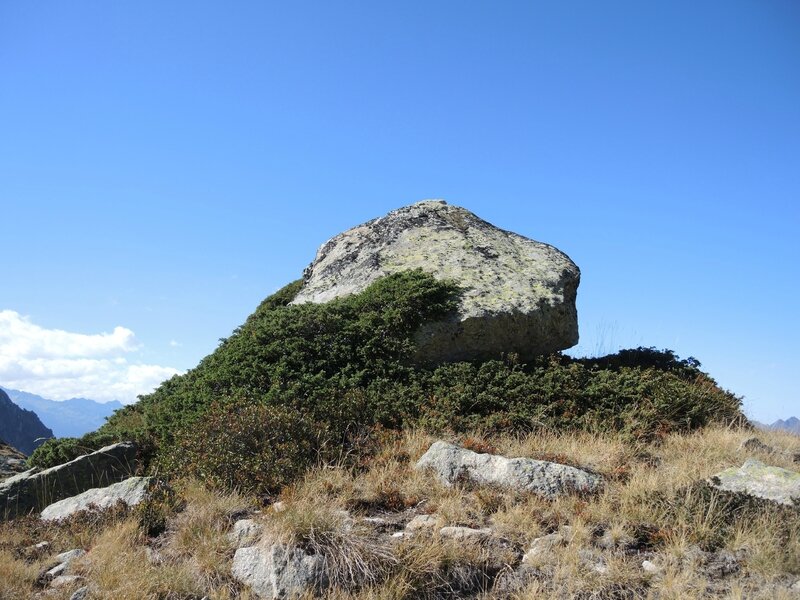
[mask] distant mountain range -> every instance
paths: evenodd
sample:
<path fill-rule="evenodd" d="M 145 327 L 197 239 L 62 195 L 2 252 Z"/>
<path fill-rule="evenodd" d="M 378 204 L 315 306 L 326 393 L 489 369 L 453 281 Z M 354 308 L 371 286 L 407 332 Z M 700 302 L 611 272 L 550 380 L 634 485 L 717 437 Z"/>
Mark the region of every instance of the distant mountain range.
<path fill-rule="evenodd" d="M 0 388 L 0 441 L 8 444 L 27 455 L 31 454 L 45 439 L 54 437 L 53 432 L 43 424 L 35 412 L 21 408 L 13 402 L 4 391 Z"/>
<path fill-rule="evenodd" d="M 780 419 L 770 424 L 766 424 L 755 421 L 752 423 L 757 427 L 765 429 L 770 429 L 787 431 L 795 434 L 800 435 L 800 420 L 796 417 L 791 417 L 785 420 Z"/>
<path fill-rule="evenodd" d="M 51 429 L 53 434 L 57 437 L 79 437 L 100 427 L 113 412 L 123 406 L 120 402 L 116 401 L 105 403 L 83 398 L 75 398 L 63 401 L 50 400 L 34 394 L 22 391 L 4 388 L 0 385 L 0 390 L 4 391 L 15 404 L 24 409 L 35 412 L 44 424 Z M 5 440 L 24 452 L 25 450 L 16 446 L 9 440 Z"/>
<path fill-rule="evenodd" d="M 769 426 L 772 429 L 778 429 L 788 431 L 793 433 L 800 434 L 800 420 L 796 417 L 791 417 L 785 421 L 780 419 L 776 421 Z"/>

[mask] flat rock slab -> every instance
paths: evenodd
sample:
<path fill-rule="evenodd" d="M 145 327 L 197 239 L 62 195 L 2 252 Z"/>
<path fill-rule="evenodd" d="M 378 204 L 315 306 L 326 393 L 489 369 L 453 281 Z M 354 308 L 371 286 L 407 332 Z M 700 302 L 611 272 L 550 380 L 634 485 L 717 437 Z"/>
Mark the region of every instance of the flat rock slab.
<path fill-rule="evenodd" d="M 579 341 L 575 301 L 581 272 L 567 255 L 552 246 L 497 228 L 465 209 L 439 200 L 429 200 L 401 208 L 337 235 L 320 247 L 314 260 L 304 273 L 304 284 L 293 303 L 321 303 L 362 291 L 380 277 L 418 268 L 441 280 L 453 280 L 462 290 L 461 303 L 455 316 L 442 322 L 426 324 L 416 335 L 417 352 L 414 360 L 421 363 L 497 358 L 503 353 L 516 352 L 523 360 L 571 347 Z"/>
<path fill-rule="evenodd" d="M 769 466 L 755 459 L 748 459 L 740 468 L 730 468 L 718 473 L 710 479 L 710 484 L 715 488 L 726 491 L 744 493 L 759 498 L 790 506 L 800 502 L 800 473 L 779 467 Z"/>
<path fill-rule="evenodd" d="M 136 454 L 136 446 L 131 442 L 120 442 L 79 457 L 69 462 L 43 470 L 32 469 L 7 479 L 0 484 L 0 519 L 41 510 L 53 502 L 79 494 L 89 489 L 120 481 L 130 476 L 134 469 Z"/>
<path fill-rule="evenodd" d="M 64 499 L 48 506 L 42 511 L 40 516 L 43 521 L 57 521 L 65 519 L 78 512 L 86 510 L 102 510 L 110 508 L 121 502 L 130 507 L 137 505 L 149 497 L 150 491 L 154 484 L 154 479 L 150 477 L 132 477 L 107 487 L 90 489 L 76 496 Z"/>
<path fill-rule="evenodd" d="M 235 579 L 249 586 L 258 597 L 271 600 L 285 600 L 320 591 L 327 583 L 324 558 L 319 555 L 307 554 L 302 548 L 279 543 L 275 543 L 268 546 L 252 546 L 238 549 L 233 557 L 232 574 Z"/>
<path fill-rule="evenodd" d="M 467 481 L 480 485 L 494 485 L 505 488 L 532 492 L 551 499 L 570 492 L 589 493 L 599 490 L 603 483 L 602 477 L 574 467 L 551 462 L 525 458 L 509 458 L 498 455 L 477 453 L 443 441 L 436 441 L 418 461 L 415 468 L 433 470 L 446 485 L 452 485 L 460 481 Z"/>

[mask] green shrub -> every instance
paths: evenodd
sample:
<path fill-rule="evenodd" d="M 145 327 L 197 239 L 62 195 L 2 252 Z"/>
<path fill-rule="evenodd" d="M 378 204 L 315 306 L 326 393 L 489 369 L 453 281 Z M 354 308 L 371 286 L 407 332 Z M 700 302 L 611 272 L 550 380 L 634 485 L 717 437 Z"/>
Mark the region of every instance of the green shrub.
<path fill-rule="evenodd" d="M 29 467 L 47 468 L 51 466 L 68 462 L 82 455 L 93 452 L 107 445 L 120 441 L 119 437 L 113 433 L 107 432 L 92 432 L 80 438 L 51 438 L 47 440 L 32 453 L 27 462 Z"/>
<path fill-rule="evenodd" d="M 303 473 L 315 461 L 319 444 L 319 431 L 309 420 L 296 412 L 241 400 L 214 403 L 201 418 L 179 429 L 169 447 L 165 448 L 158 459 L 159 467 L 167 472 L 195 478 L 212 488 L 235 489 L 248 494 L 262 495 L 276 492 Z"/>

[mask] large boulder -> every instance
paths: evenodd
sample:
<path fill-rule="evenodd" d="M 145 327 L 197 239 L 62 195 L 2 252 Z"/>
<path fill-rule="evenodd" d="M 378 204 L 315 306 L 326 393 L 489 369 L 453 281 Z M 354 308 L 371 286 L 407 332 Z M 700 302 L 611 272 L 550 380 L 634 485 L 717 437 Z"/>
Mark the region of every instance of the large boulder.
<path fill-rule="evenodd" d="M 280 543 L 274 543 L 267 545 L 262 545 L 240 548 L 235 553 L 232 566 L 232 574 L 235 579 L 249 586 L 258 597 L 273 600 L 283 600 L 297 597 L 320 591 L 327 585 L 327 580 L 324 557 L 318 554 L 312 554 L 297 546 Z"/>
<path fill-rule="evenodd" d="M 7 479 L 0 483 L 0 519 L 41 510 L 53 502 L 79 494 L 89 489 L 107 485 L 127 478 L 133 473 L 136 456 L 136 446 L 131 442 L 120 442 L 79 457 L 69 462 L 40 471 L 34 468 Z"/>
<path fill-rule="evenodd" d="M 792 506 L 800 503 L 800 473 L 779 467 L 769 466 L 755 459 L 748 459 L 740 468 L 734 467 L 722 471 L 711 478 L 710 483 L 713 487 L 725 491 L 742 493 L 783 505 Z"/>
<path fill-rule="evenodd" d="M 481 485 L 492 485 L 508 489 L 532 492 L 548 498 L 554 498 L 563 494 L 577 492 L 588 493 L 596 491 L 603 485 L 602 477 L 584 470 L 561 464 L 527 458 L 509 458 L 498 455 L 479 453 L 442 441 L 436 441 L 416 464 L 415 469 L 432 469 L 447 486 L 461 481 Z"/>
<path fill-rule="evenodd" d="M 293 303 L 322 303 L 363 290 L 378 278 L 406 270 L 420 268 L 440 279 L 454 280 L 464 291 L 457 313 L 447 320 L 427 325 L 417 332 L 417 362 L 427 363 L 496 358 L 502 353 L 516 352 L 523 360 L 571 347 L 579 341 L 575 300 L 581 272 L 569 257 L 552 246 L 495 227 L 467 210 L 439 200 L 430 200 L 405 207 L 341 233 L 321 246 L 314 260 L 304 273 L 304 283 Z"/>
<path fill-rule="evenodd" d="M 40 518 L 45 521 L 57 521 L 65 519 L 80 511 L 91 510 L 104 510 L 115 506 L 121 502 L 130 507 L 137 505 L 148 498 L 157 481 L 150 477 L 132 477 L 123 481 L 101 488 L 92 488 L 76 496 L 64 499 L 49 505 L 41 513 Z"/>

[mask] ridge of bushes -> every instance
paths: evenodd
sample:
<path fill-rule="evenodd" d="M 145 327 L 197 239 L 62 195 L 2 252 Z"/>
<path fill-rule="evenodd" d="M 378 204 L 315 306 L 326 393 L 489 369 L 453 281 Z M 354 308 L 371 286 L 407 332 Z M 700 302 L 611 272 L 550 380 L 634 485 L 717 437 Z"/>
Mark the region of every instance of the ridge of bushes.
<path fill-rule="evenodd" d="M 482 430 L 489 432 L 530 431 L 539 428 L 622 432 L 636 440 L 653 440 L 670 433 L 741 420 L 740 398 L 720 388 L 695 358 L 681 359 L 671 351 L 640 347 L 597 358 L 576 359 L 557 353 L 522 365 L 514 354 L 479 363 L 462 362 L 431 366 L 413 365 L 414 333 L 424 322 L 446 318 L 457 308 L 460 290 L 453 282 L 439 281 L 418 269 L 384 277 L 360 293 L 321 304 L 290 305 L 302 283 L 296 280 L 263 301 L 253 314 L 194 369 L 170 379 L 134 404 L 117 411 L 99 430 L 80 438 L 49 440 L 32 455 L 30 465 L 46 467 L 118 439 L 134 439 L 141 445 L 144 463 L 165 473 L 193 472 L 222 487 L 244 488 L 257 493 L 273 493 L 315 461 L 335 459 L 349 453 L 375 427 L 393 430 L 414 426 L 436 433 Z M 266 476 L 245 478 L 235 475 L 245 468 L 251 472 L 261 468 Z M 247 465 L 234 457 L 247 452 Z M 282 466 L 273 469 L 275 458 L 281 456 Z"/>

